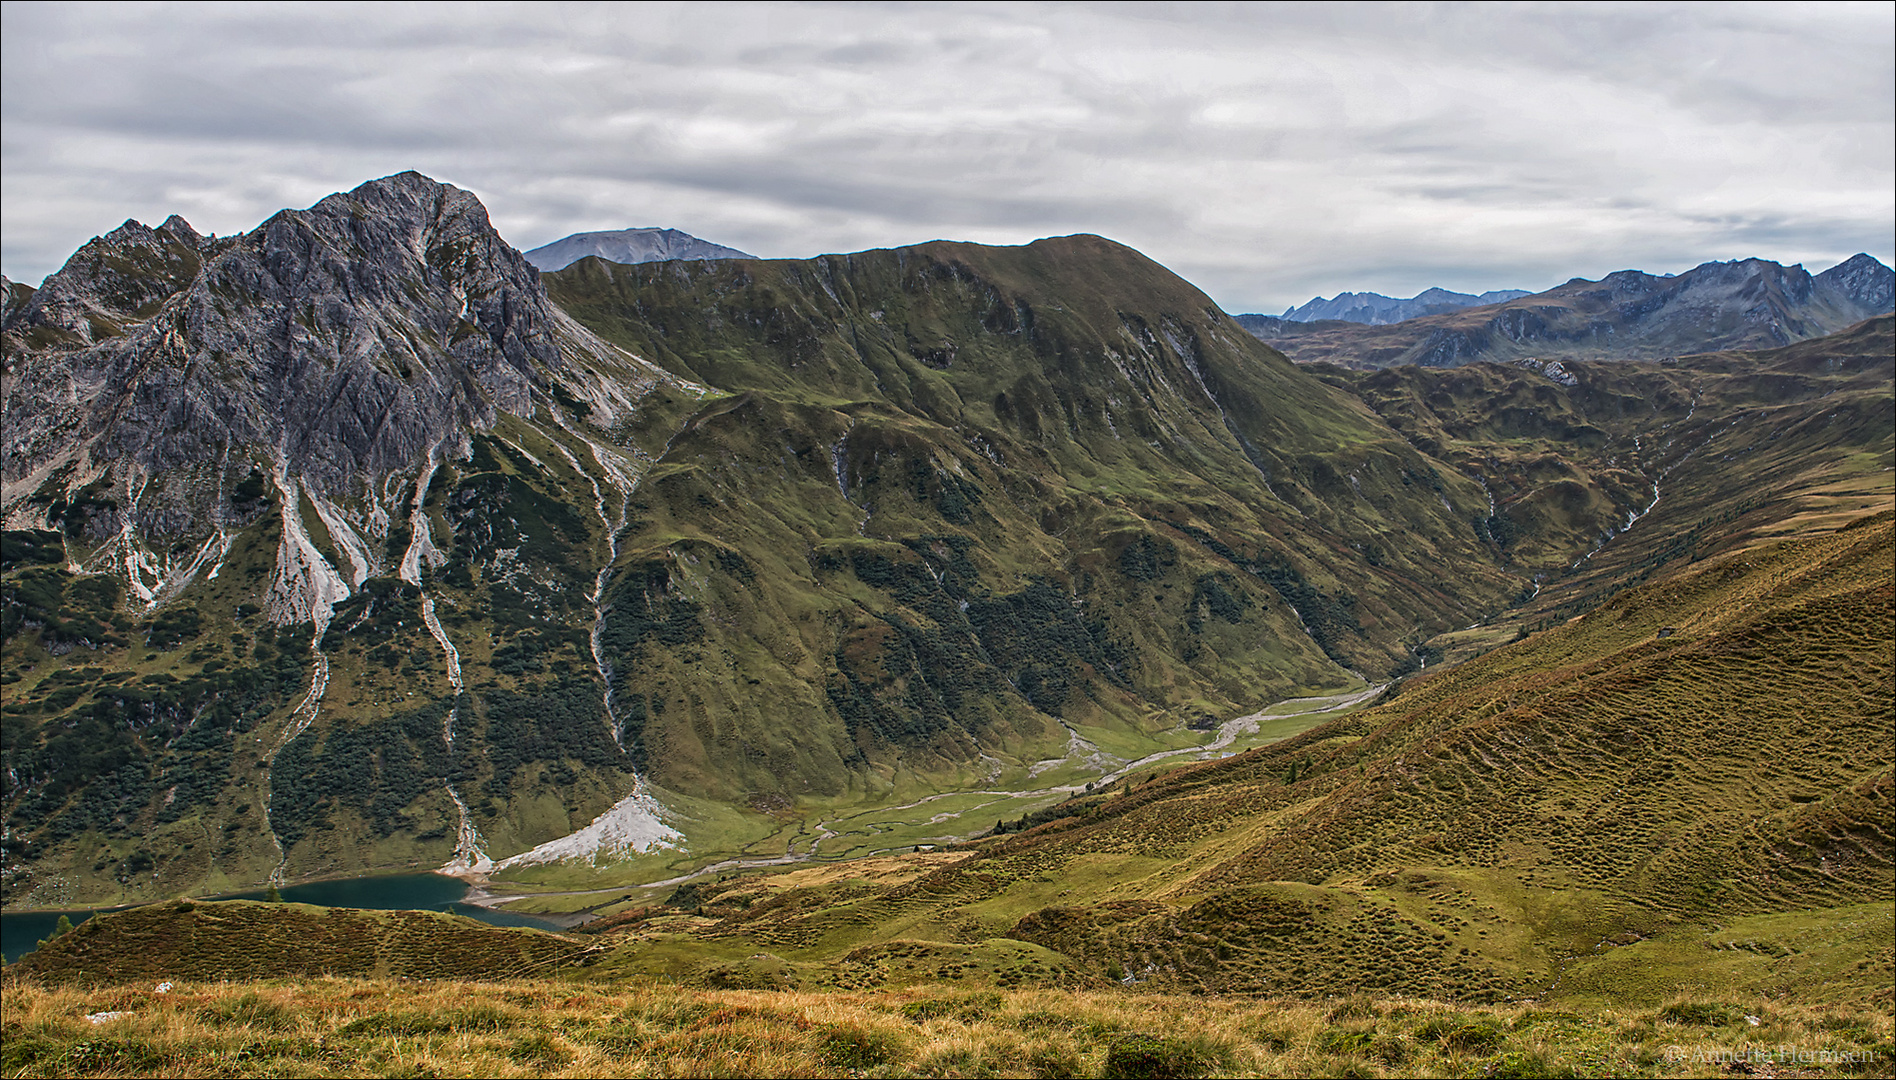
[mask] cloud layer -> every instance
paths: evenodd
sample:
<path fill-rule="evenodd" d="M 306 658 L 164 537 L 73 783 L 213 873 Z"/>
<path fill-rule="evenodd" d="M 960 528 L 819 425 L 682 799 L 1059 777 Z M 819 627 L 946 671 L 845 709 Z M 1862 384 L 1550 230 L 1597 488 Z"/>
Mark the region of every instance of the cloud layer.
<path fill-rule="evenodd" d="M 87 239 L 132 216 L 152 223 L 178 211 L 202 231 L 234 232 L 372 177 L 412 168 L 478 192 L 504 235 L 523 250 L 580 230 L 664 225 L 769 257 L 794 257 L 947 238 L 1006 244 L 1084 230 L 1131 244 L 1191 279 L 1231 311 L 1271 310 L 1350 288 L 1405 296 L 1426 287 L 1536 289 L 1629 266 L 1660 272 L 1752 254 L 1822 268 L 1862 249 L 1890 262 L 1896 219 L 1896 8 L 1873 4 L 1296 5 L 850 4 L 276 6 L 6 4 L 0 71 L 0 250 L 8 277 L 35 282 Z"/>

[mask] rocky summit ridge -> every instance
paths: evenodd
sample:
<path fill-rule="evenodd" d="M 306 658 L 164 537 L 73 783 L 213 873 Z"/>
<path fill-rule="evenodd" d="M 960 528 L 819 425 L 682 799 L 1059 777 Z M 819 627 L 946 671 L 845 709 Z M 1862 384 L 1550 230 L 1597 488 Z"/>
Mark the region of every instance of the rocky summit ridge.
<path fill-rule="evenodd" d="M 245 235 L 206 239 L 175 215 L 155 230 L 132 221 L 86 245 L 8 316 L 6 507 L 13 517 L 44 512 L 20 500 L 56 476 L 70 490 L 102 482 L 122 499 L 69 513 L 65 527 L 95 542 L 121 537 L 136 592 L 181 588 L 168 558 L 138 549 L 140 536 L 215 538 L 243 517 L 230 496 L 256 470 L 322 500 L 374 495 L 372 481 L 464 445 L 469 431 L 491 427 L 499 414 L 526 415 L 572 357 L 615 353 L 548 305 L 534 270 L 496 234 L 476 196 L 411 172 L 376 180 L 300 211 L 284 210 Z"/>

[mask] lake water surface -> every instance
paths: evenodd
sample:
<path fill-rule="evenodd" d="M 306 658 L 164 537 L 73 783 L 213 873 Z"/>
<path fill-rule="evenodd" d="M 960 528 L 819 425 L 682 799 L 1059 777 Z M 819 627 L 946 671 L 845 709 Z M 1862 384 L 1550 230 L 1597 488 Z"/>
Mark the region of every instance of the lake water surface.
<path fill-rule="evenodd" d="M 364 877 L 287 886 L 279 890 L 284 901 L 317 905 L 378 910 L 435 910 L 467 916 L 492 925 L 558 929 L 553 922 L 462 903 L 470 887 L 459 879 L 437 874 L 426 873 Z M 122 907 L 65 911 L 36 911 L 0 914 L 0 950 L 9 964 L 36 948 L 38 942 L 52 933 L 61 914 L 66 916 L 76 925 L 99 911 L 117 911 Z M 255 891 L 204 898 L 262 900 L 265 892 Z"/>

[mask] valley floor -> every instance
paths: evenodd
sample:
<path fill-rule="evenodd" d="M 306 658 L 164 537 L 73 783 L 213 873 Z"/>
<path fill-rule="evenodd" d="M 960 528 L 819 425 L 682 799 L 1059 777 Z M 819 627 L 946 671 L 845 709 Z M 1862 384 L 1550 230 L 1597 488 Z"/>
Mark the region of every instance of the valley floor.
<path fill-rule="evenodd" d="M 966 991 L 920 989 L 888 994 L 705 991 L 658 985 L 596 989 L 561 980 L 473 983 L 356 979 L 49 988 L 14 978 L 5 987 L 0 1067 L 12 1076 L 598 1076 L 928 1076 L 1163 1077 L 1206 1076 L 1502 1077 L 1887 1076 L 1896 1060 L 1888 1009 L 1795 1005 L 1763 1000 L 1678 1000 L 1652 1007 L 1552 1009 L 1532 1004 L 1471 1008 L 1418 999 L 1356 997 L 1318 1001 L 1052 990 Z"/>
<path fill-rule="evenodd" d="M 1232 756 L 1244 750 L 1284 740 L 1368 705 L 1390 686 L 1382 682 L 1331 694 L 1278 700 L 1205 731 L 1181 729 L 1167 742 L 1190 741 L 1162 750 L 1116 746 L 1135 758 L 1118 755 L 1073 730 L 1066 755 L 988 777 L 988 783 L 972 789 L 935 793 L 892 805 L 853 806 L 814 814 L 727 856 L 660 852 L 624 861 L 610 885 L 551 890 L 469 869 L 445 870 L 473 886 L 465 903 L 552 918 L 566 926 L 582 920 L 597 908 L 614 906 L 629 888 L 657 891 L 738 871 L 841 861 L 967 841 L 990 831 L 996 821 L 1023 817 L 1072 797 L 1165 767 Z M 653 868 L 682 866 L 682 872 L 647 880 Z M 541 870 L 534 877 L 558 879 L 575 875 Z"/>

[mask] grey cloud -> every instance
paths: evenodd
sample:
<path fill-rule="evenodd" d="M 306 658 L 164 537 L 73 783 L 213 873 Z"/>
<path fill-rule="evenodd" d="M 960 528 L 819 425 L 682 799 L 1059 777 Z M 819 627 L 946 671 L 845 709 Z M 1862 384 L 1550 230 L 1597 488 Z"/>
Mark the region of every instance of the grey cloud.
<path fill-rule="evenodd" d="M 3 10 L 4 250 L 7 275 L 35 281 L 81 241 L 131 215 L 157 220 L 176 209 L 202 228 L 247 229 L 275 209 L 410 166 L 479 192 L 513 241 L 528 247 L 577 230 L 663 224 L 766 255 L 790 256 L 943 237 L 1018 243 L 1051 233 L 1094 231 L 1142 248 L 1234 308 L 1268 311 L 1342 289 L 1530 287 L 1650 260 L 1677 268 L 1738 253 L 1814 261 L 1863 249 L 1890 259 L 1893 66 L 1887 6 L 1779 10 L 1755 5 L 1311 5 L 825 4 L 247 7 L 13 4 Z"/>

